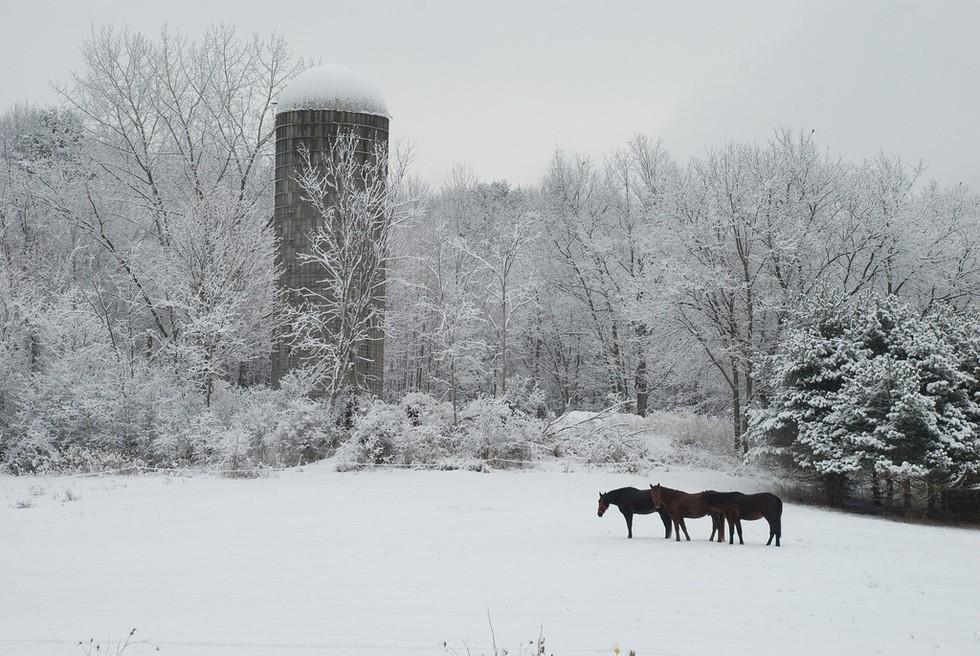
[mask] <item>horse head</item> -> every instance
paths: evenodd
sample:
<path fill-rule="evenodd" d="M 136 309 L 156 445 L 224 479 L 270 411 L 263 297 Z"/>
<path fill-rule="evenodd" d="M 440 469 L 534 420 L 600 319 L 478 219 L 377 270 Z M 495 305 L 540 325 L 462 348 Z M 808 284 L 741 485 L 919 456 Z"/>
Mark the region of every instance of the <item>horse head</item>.
<path fill-rule="evenodd" d="M 609 505 L 608 501 L 604 497 L 606 496 L 600 490 L 599 494 L 598 507 L 598 516 L 602 517 L 605 511 L 608 509 Z"/>
<path fill-rule="evenodd" d="M 650 484 L 650 491 L 651 499 L 655 509 L 659 510 L 663 504 L 662 488 L 659 483 L 656 485 Z"/>

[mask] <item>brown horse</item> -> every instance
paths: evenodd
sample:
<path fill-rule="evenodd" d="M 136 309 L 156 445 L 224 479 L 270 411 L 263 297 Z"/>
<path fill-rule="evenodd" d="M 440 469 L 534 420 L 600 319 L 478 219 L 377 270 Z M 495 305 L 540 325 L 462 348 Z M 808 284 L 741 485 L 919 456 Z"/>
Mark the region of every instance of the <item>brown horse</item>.
<path fill-rule="evenodd" d="M 655 486 L 651 484 L 650 494 L 655 510 L 665 506 L 674 524 L 675 539 L 680 542 L 680 534 L 682 530 L 686 538 L 690 542 L 690 537 L 686 529 L 685 518 L 700 518 L 710 514 L 712 521 L 712 530 L 709 541 L 713 541 L 716 533 L 718 534 L 718 543 L 722 542 L 724 537 L 724 523 L 721 512 L 711 510 L 704 502 L 702 493 L 691 494 L 682 491 L 664 487 L 658 484 Z"/>
<path fill-rule="evenodd" d="M 729 526 L 730 544 L 734 544 L 734 534 L 737 529 L 740 544 L 744 544 L 741 523 L 743 519 L 749 521 L 765 518 L 769 525 L 770 535 L 766 546 L 769 546 L 775 537 L 776 545 L 780 547 L 782 503 L 781 499 L 775 495 L 768 493 L 751 494 L 747 495 L 739 492 L 722 493 L 713 491 L 704 491 L 703 496 L 704 502 L 710 510 L 722 513 L 727 520 Z"/>

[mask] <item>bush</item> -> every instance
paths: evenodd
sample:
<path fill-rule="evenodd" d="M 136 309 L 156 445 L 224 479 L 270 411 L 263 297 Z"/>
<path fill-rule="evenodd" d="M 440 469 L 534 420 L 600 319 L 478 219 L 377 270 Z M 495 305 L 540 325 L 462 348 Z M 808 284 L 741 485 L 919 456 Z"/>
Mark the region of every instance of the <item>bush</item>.
<path fill-rule="evenodd" d="M 361 414 L 356 416 L 349 440 L 338 451 L 341 460 L 361 464 L 393 465 L 434 464 L 442 459 L 457 454 L 459 447 L 459 441 L 451 424 L 452 411 L 449 403 L 442 403 L 424 394 L 412 393 L 403 398 L 398 404 L 391 404 L 376 400 Z"/>
<path fill-rule="evenodd" d="M 505 399 L 477 399 L 463 406 L 458 425 L 452 425 L 452 409 L 450 404 L 438 401 L 427 395 L 412 392 L 396 404 L 373 401 L 368 408 L 355 418 L 350 438 L 338 451 L 340 459 L 349 463 L 383 465 L 447 465 L 451 459 L 482 459 L 498 466 L 520 465 L 534 458 L 536 448 L 540 446 L 544 423 L 525 412 L 515 408 Z"/>
<path fill-rule="evenodd" d="M 6 466 L 14 474 L 42 474 L 57 468 L 58 453 L 53 436 L 45 423 L 38 418 L 22 428 L 22 432 L 17 438 L 4 436 L 3 443 L 3 450 Z"/>
<path fill-rule="evenodd" d="M 95 345 L 66 355 L 42 370 L 23 377 L 14 402 L 16 409 L 0 442 L 0 452 L 10 471 L 22 473 L 49 470 L 67 470 L 73 465 L 63 457 L 69 452 L 112 453 L 119 459 L 131 461 L 151 457 L 151 444 L 164 414 L 170 412 L 169 399 L 175 394 L 172 381 L 146 367 L 137 366 L 124 372 L 104 366 L 105 354 Z"/>
<path fill-rule="evenodd" d="M 483 398 L 471 401 L 463 408 L 459 427 L 464 453 L 481 459 L 491 461 L 500 466 L 521 465 L 534 458 L 536 450 L 545 451 L 544 436 L 545 423 L 522 410 L 513 408 L 505 399 Z"/>
<path fill-rule="evenodd" d="M 251 463 L 269 466 L 288 466 L 314 462 L 332 454 L 342 440 L 343 433 L 333 409 L 325 403 L 309 399 L 287 381 L 278 391 L 263 386 L 240 391 L 237 400 L 237 406 L 226 422 L 230 428 L 241 431 L 247 447 L 247 458 Z"/>
<path fill-rule="evenodd" d="M 166 466 L 178 466 L 197 464 L 208 466 L 213 464 L 215 448 L 224 427 L 212 411 L 206 410 L 195 414 L 185 415 L 179 412 L 168 415 L 161 420 L 159 436 L 153 441 L 153 455 L 155 464 Z"/>
<path fill-rule="evenodd" d="M 63 383 L 54 388 L 52 380 L 39 377 L 27 388 L 43 396 L 23 402 L 12 426 L 0 434 L 0 452 L 9 471 L 16 474 L 39 473 L 54 471 L 100 471 L 147 464 L 168 467 L 199 466 L 237 471 L 304 464 L 331 455 L 344 436 L 329 405 L 308 398 L 287 379 L 280 390 L 259 386 L 243 389 L 217 384 L 212 408 L 203 407 L 202 398 L 197 389 L 185 389 L 161 379 L 119 398 L 109 396 L 103 405 L 89 407 L 77 401 L 70 385 Z"/>

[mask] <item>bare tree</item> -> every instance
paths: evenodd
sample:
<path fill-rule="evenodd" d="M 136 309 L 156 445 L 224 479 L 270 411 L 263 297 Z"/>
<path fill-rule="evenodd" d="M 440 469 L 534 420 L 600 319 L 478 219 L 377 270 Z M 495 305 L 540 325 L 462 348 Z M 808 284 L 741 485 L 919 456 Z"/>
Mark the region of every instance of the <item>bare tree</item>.
<path fill-rule="evenodd" d="M 482 272 L 486 277 L 485 291 L 492 307 L 487 316 L 496 338 L 494 356 L 496 375 L 495 388 L 500 395 L 506 392 L 512 346 L 511 341 L 515 319 L 524 308 L 534 302 L 533 288 L 536 281 L 534 267 L 521 267 L 536 236 L 537 217 L 521 216 L 504 224 L 499 234 L 492 239 L 478 245 L 465 241 L 460 241 L 460 248 L 480 264 Z"/>
<path fill-rule="evenodd" d="M 299 255 L 300 265 L 312 268 L 317 276 L 315 288 L 295 289 L 303 301 L 286 311 L 286 336 L 316 388 L 333 400 L 344 394 L 367 389 L 369 380 L 359 364 L 365 360 L 365 348 L 369 343 L 383 340 L 387 276 L 391 261 L 392 238 L 398 226 L 412 218 L 419 208 L 419 198 L 412 194 L 407 169 L 409 158 L 406 151 L 397 151 L 390 162 L 386 148 L 378 144 L 367 156 L 360 152 L 358 134 L 348 131 L 339 134 L 319 157 L 303 152 L 303 166 L 297 179 L 305 198 L 321 219 L 309 236 L 309 251 Z"/>
<path fill-rule="evenodd" d="M 231 28 L 213 27 L 197 41 L 166 30 L 155 40 L 142 34 L 105 28 L 93 31 L 82 47 L 83 68 L 58 92 L 80 121 L 84 143 L 80 164 L 85 176 L 45 176 L 42 200 L 74 230 L 86 236 L 86 246 L 98 254 L 110 282 L 91 286 L 91 294 L 112 296 L 98 301 L 100 307 L 114 306 L 129 322 L 135 338 L 149 345 L 144 353 L 171 361 L 178 372 L 192 376 L 209 403 L 214 377 L 241 377 L 243 364 L 264 359 L 271 329 L 272 237 L 266 220 L 271 204 L 269 165 L 275 96 L 304 65 L 293 59 L 281 37 L 242 39 Z M 233 297 L 235 310 L 226 306 Z"/>

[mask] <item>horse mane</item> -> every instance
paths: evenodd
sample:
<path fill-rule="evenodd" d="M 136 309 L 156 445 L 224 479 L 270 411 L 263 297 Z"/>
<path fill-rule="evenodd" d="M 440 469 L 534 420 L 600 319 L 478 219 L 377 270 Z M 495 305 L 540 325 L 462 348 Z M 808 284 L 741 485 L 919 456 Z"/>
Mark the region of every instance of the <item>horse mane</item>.
<path fill-rule="evenodd" d="M 628 487 L 623 487 L 606 492 L 601 495 L 602 499 L 607 503 L 614 504 L 618 502 L 622 496 L 624 492 L 632 488 Z"/>

